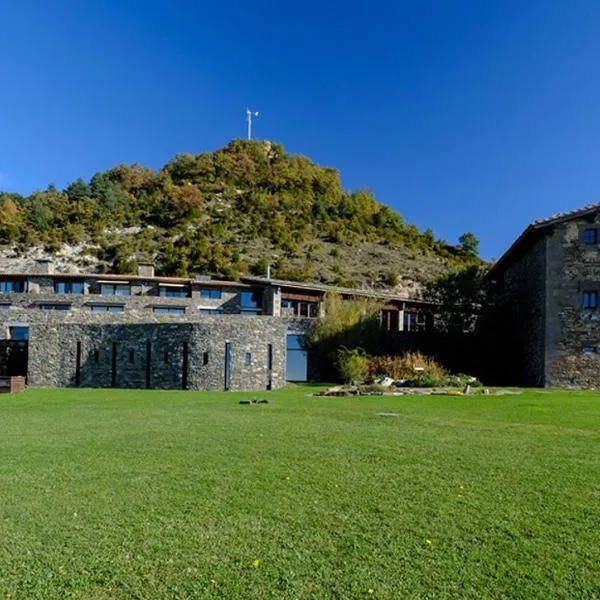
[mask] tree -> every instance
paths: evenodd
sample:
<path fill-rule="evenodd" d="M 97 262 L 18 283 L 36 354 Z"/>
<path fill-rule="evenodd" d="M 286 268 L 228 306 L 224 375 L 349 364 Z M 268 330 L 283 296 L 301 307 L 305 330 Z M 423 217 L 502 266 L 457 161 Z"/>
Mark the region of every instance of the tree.
<path fill-rule="evenodd" d="M 436 328 L 449 333 L 464 333 L 473 332 L 482 313 L 489 303 L 489 283 L 485 278 L 488 269 L 477 265 L 473 265 L 463 269 L 450 272 L 439 277 L 426 285 L 424 296 L 428 300 L 439 305 L 439 314 L 436 319 Z"/>
<path fill-rule="evenodd" d="M 461 248 L 463 252 L 467 257 L 477 259 L 475 258 L 479 258 L 479 240 L 474 234 L 470 232 L 466 232 L 461 235 L 458 239 Z"/>
<path fill-rule="evenodd" d="M 323 308 L 324 316 L 320 317 L 306 336 L 306 343 L 316 364 L 321 368 L 321 378 L 345 376 L 340 371 L 339 352 L 342 347 L 350 351 L 360 348 L 368 352 L 376 353 L 382 348 L 385 334 L 380 326 L 378 315 L 382 305 L 381 301 L 365 298 L 344 299 L 338 294 L 331 293 L 326 295 L 323 301 Z"/>

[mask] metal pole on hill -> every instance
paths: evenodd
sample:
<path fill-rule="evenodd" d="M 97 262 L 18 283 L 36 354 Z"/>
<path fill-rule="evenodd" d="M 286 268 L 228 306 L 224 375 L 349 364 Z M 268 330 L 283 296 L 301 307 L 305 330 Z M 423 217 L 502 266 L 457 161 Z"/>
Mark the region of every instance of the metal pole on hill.
<path fill-rule="evenodd" d="M 251 111 L 251 110 L 247 108 L 246 110 L 247 130 L 247 136 L 248 140 L 251 140 L 252 122 L 252 118 L 253 116 L 257 117 L 260 113 L 257 111 Z"/>

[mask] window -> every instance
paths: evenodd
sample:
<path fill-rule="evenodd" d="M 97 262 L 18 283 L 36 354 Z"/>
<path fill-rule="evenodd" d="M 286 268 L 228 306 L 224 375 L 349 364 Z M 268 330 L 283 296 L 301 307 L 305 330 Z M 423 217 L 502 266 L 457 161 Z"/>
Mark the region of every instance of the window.
<path fill-rule="evenodd" d="M 204 352 L 203 355 L 203 364 L 204 366 L 208 365 L 209 359 L 209 354 L 208 352 Z"/>
<path fill-rule="evenodd" d="M 97 350 L 95 350 L 93 355 L 94 359 L 94 362 L 97 363 L 99 362 L 99 351 Z"/>
<path fill-rule="evenodd" d="M 221 299 L 222 295 L 222 293 L 221 289 L 216 289 L 209 288 L 205 289 L 200 289 L 199 294 L 201 298 L 216 299 Z"/>
<path fill-rule="evenodd" d="M 134 350 L 130 350 L 129 353 L 129 361 L 130 363 L 134 363 L 135 354 Z"/>
<path fill-rule="evenodd" d="M 583 296 L 582 307 L 585 309 L 596 309 L 598 306 L 598 291 L 594 290 L 587 290 L 583 292 Z"/>
<path fill-rule="evenodd" d="M 159 289 L 159 296 L 164 297 L 169 297 L 184 298 L 188 297 L 188 291 L 183 287 L 164 287 L 160 286 Z"/>
<path fill-rule="evenodd" d="M 240 297 L 240 314 L 248 316 L 262 315 L 262 296 L 260 292 L 241 292 Z"/>
<path fill-rule="evenodd" d="M 17 341 L 27 341 L 29 338 L 29 330 L 28 326 L 9 326 L 9 339 Z"/>
<path fill-rule="evenodd" d="M 199 308 L 199 312 L 201 316 L 214 316 L 221 315 L 223 310 L 217 309 L 203 308 Z"/>
<path fill-rule="evenodd" d="M 585 228 L 583 231 L 583 243 L 586 245 L 596 245 L 598 242 L 598 228 Z"/>
<path fill-rule="evenodd" d="M 163 360 L 164 364 L 168 364 L 169 362 L 169 352 L 167 351 L 164 352 Z"/>
<path fill-rule="evenodd" d="M 319 306 L 318 302 L 310 302 L 312 301 L 303 302 L 295 300 L 282 299 L 281 304 L 282 312 L 282 316 L 290 316 L 302 318 L 318 318 Z"/>
<path fill-rule="evenodd" d="M 587 345 L 582 347 L 582 351 L 584 355 L 587 355 L 596 354 L 597 350 L 596 346 L 591 345 Z"/>
<path fill-rule="evenodd" d="M 84 294 L 84 285 L 82 281 L 54 281 L 54 289 L 55 293 L 64 294 Z"/>
<path fill-rule="evenodd" d="M 106 284 L 102 283 L 100 290 L 101 295 L 115 295 L 126 296 L 131 295 L 130 284 Z"/>
<path fill-rule="evenodd" d="M 5 280 L 0 282 L 0 292 L 14 292 L 21 293 L 25 291 L 25 282 L 22 280 Z"/>
<path fill-rule="evenodd" d="M 67 311 L 71 310 L 71 305 L 69 304 L 41 304 L 40 307 L 43 310 L 50 310 Z"/>
<path fill-rule="evenodd" d="M 0 310 L 7 310 L 11 308 L 11 304 L 9 303 L 0 303 Z"/>
<path fill-rule="evenodd" d="M 94 312 L 124 312 L 124 305 L 92 305 L 90 309 Z"/>
<path fill-rule="evenodd" d="M 246 366 L 247 366 L 251 365 L 252 361 L 252 356 L 250 352 L 246 352 L 244 362 Z"/>
<path fill-rule="evenodd" d="M 185 315 L 185 307 L 153 307 L 153 312 L 157 314 L 164 314 L 181 315 Z"/>
<path fill-rule="evenodd" d="M 403 319 L 403 330 L 412 332 L 425 331 L 426 327 L 426 317 L 424 313 L 419 312 L 415 312 L 405 311 Z"/>

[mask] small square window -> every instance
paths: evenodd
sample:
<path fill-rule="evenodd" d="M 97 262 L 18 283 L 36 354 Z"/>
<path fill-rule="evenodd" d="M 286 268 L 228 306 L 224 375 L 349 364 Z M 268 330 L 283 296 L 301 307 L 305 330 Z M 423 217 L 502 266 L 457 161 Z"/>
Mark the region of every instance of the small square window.
<path fill-rule="evenodd" d="M 589 355 L 596 354 L 597 350 L 596 346 L 591 345 L 587 345 L 582 347 L 582 351 L 584 355 Z"/>
<path fill-rule="evenodd" d="M 585 228 L 583 232 L 583 243 L 586 245 L 598 245 L 598 228 Z"/>
<path fill-rule="evenodd" d="M 585 309 L 596 309 L 598 306 L 598 291 L 594 290 L 588 290 L 583 292 L 583 296 L 582 307 Z"/>

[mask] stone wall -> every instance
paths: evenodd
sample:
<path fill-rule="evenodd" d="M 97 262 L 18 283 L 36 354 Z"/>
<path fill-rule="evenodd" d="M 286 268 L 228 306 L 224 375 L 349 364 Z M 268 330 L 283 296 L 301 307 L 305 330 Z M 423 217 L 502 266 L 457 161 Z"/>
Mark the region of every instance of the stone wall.
<path fill-rule="evenodd" d="M 231 317 L 224 318 L 207 318 L 194 323 L 48 323 L 35 323 L 30 326 L 28 385 L 35 387 L 64 387 L 68 386 L 218 390 L 262 390 L 281 387 L 285 384 L 285 348 L 286 324 L 283 320 L 270 317 Z M 226 344 L 230 345 L 230 384 L 226 387 Z M 271 355 L 271 371 L 267 368 Z"/>
<path fill-rule="evenodd" d="M 503 317 L 496 324 L 496 331 L 489 343 L 497 346 L 490 355 L 501 361 L 505 372 L 504 383 L 529 386 L 543 386 L 545 382 L 545 331 L 546 309 L 546 236 L 535 241 L 529 251 L 519 257 L 504 271 L 501 283 L 500 313 Z"/>
<path fill-rule="evenodd" d="M 0 293 L 0 340 L 6 337 L 6 324 L 19 324 L 31 322 L 60 322 L 80 319 L 89 320 L 97 316 L 91 308 L 95 305 L 115 305 L 123 307 L 123 313 L 131 320 L 154 318 L 154 308 L 184 308 L 184 315 L 175 315 L 179 321 L 193 321 L 200 315 L 200 308 L 217 309 L 225 315 L 240 314 L 240 300 L 242 291 L 249 291 L 250 288 L 239 289 L 225 286 L 221 288 L 221 299 L 201 298 L 198 290 L 194 290 L 191 297 L 178 298 L 155 295 L 146 295 L 152 292 L 158 294 L 158 290 L 143 290 L 128 296 L 102 295 L 98 293 L 72 294 L 54 294 L 52 278 L 45 279 L 38 276 L 34 282 L 29 281 L 29 293 Z M 70 310 L 57 311 L 43 310 L 42 305 L 61 305 L 70 305 Z M 156 314 L 158 318 L 164 316 Z M 132 287 L 132 292 L 137 288 Z"/>
<path fill-rule="evenodd" d="M 600 290 L 600 247 L 596 245 L 585 245 L 581 243 L 581 233 L 583 228 L 600 224 L 600 217 L 596 215 L 589 218 L 570 221 L 556 226 L 548 241 L 547 304 L 548 312 L 546 342 L 546 385 L 560 387 L 600 387 L 600 316 L 598 308 L 590 310 L 582 308 L 582 290 Z M 584 355 L 583 349 L 588 345 L 597 351 Z"/>

